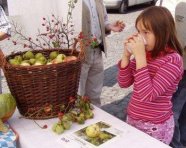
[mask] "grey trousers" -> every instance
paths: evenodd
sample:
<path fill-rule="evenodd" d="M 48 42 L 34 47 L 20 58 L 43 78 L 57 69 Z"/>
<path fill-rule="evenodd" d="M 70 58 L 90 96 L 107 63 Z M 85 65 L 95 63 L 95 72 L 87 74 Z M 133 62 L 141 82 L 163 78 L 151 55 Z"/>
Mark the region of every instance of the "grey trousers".
<path fill-rule="evenodd" d="M 85 61 L 82 65 L 80 79 L 79 86 L 78 95 L 84 96 L 88 96 L 91 100 L 91 101 L 96 101 L 100 102 L 100 96 L 102 91 L 104 75 L 103 61 L 102 56 L 102 51 L 98 48 L 94 49 L 92 49 L 92 54 L 91 54 L 89 59 Z M 95 104 L 93 102 L 91 103 Z"/>

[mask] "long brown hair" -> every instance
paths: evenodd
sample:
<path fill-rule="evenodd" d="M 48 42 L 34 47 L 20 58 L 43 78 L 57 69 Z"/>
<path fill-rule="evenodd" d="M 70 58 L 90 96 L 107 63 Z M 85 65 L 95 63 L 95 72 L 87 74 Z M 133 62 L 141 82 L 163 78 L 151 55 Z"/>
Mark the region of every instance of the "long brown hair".
<path fill-rule="evenodd" d="M 145 28 L 153 32 L 155 36 L 155 40 L 156 39 L 154 48 L 152 51 L 152 57 L 154 58 L 158 56 L 161 51 L 166 52 L 166 47 L 172 48 L 174 50 L 181 55 L 182 55 L 182 48 L 177 38 L 175 25 L 174 20 L 170 12 L 167 8 L 159 6 L 153 6 L 146 9 L 137 17 L 135 25 L 136 26 L 139 21 L 141 21 Z"/>

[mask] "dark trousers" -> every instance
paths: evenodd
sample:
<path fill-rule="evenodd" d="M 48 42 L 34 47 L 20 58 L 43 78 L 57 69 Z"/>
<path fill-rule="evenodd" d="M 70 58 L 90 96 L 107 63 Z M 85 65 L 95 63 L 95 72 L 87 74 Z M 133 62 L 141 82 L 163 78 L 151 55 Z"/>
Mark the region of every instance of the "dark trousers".
<path fill-rule="evenodd" d="M 172 99 L 173 105 L 173 110 L 174 114 L 175 126 L 174 135 L 172 141 L 170 145 L 174 148 L 183 148 L 183 144 L 186 145 L 186 69 L 184 72 L 184 75 L 178 86 L 178 88 L 176 92 L 173 96 L 173 101 Z"/>

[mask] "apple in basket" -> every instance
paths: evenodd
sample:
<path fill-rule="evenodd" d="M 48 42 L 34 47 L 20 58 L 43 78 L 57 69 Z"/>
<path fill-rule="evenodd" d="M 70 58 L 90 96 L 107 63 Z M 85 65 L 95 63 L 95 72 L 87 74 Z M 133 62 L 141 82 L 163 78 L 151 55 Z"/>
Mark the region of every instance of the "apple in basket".
<path fill-rule="evenodd" d="M 9 59 L 9 63 L 12 65 L 20 65 L 20 62 L 18 60 L 14 59 Z"/>
<path fill-rule="evenodd" d="M 36 59 L 40 59 L 38 58 L 43 57 L 45 56 L 41 53 L 36 53 L 35 58 Z"/>
<path fill-rule="evenodd" d="M 52 51 L 49 56 L 50 59 L 53 60 L 56 58 L 57 58 L 57 57 L 59 53 L 56 51 Z"/>
<path fill-rule="evenodd" d="M 30 66 L 29 60 L 25 60 L 21 62 L 20 65 L 23 66 Z"/>
<path fill-rule="evenodd" d="M 34 53 L 33 55 L 32 51 L 27 51 L 24 55 L 23 53 L 23 58 L 24 60 L 28 60 L 32 58 L 34 58 Z"/>
<path fill-rule="evenodd" d="M 65 56 L 64 62 L 68 62 L 77 60 L 77 57 L 75 56 L 67 56 L 66 58 Z"/>

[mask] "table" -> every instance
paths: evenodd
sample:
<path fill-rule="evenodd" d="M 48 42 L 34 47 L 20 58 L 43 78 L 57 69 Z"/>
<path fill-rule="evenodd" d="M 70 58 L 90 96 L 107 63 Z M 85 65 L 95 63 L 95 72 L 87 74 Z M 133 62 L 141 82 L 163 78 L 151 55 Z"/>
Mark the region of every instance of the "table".
<path fill-rule="evenodd" d="M 86 120 L 85 124 L 81 125 L 74 123 L 73 124 L 70 130 L 66 130 L 64 134 L 72 133 L 73 132 L 95 122 L 100 120 L 108 123 L 112 125 L 123 132 L 122 137 L 121 137 L 110 143 L 105 148 L 121 147 L 134 148 L 170 148 L 169 146 L 159 141 L 140 131 L 124 122 L 117 118 L 100 109 L 100 108 L 95 107 L 94 111 L 95 117 L 92 119 Z M 59 143 L 60 135 L 57 135 L 53 132 L 52 132 L 51 128 L 54 123 L 58 121 L 58 119 L 56 118 L 45 120 L 37 120 L 37 122 L 41 125 L 47 124 L 49 128 L 45 129 L 41 129 L 35 124 L 33 120 L 26 119 L 22 118 L 18 118 L 21 116 L 17 110 L 9 121 L 10 125 L 16 130 L 19 135 L 19 137 L 18 148 L 63 148 L 64 146 Z"/>

